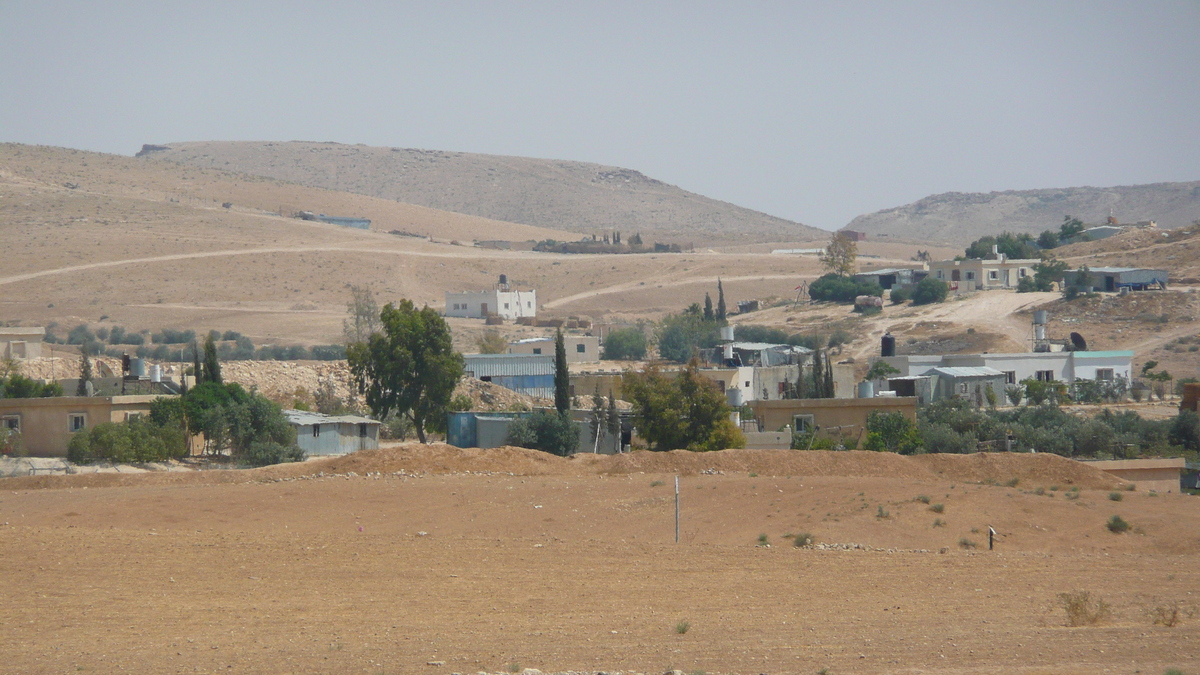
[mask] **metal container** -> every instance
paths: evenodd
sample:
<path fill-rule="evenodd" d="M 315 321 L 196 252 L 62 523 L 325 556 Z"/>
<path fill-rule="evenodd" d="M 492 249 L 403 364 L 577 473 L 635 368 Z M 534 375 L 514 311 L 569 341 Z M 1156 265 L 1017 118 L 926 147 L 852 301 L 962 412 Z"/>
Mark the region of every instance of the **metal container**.
<path fill-rule="evenodd" d="M 150 378 L 151 382 L 158 383 L 162 382 L 163 370 L 162 365 L 154 364 L 150 366 Z"/>
<path fill-rule="evenodd" d="M 881 339 L 881 357 L 888 357 L 895 356 L 895 337 L 890 334 L 885 334 Z"/>
<path fill-rule="evenodd" d="M 733 348 L 732 344 L 728 344 L 723 345 L 723 357 L 725 360 L 729 360 L 733 358 Z"/>
<path fill-rule="evenodd" d="M 730 342 L 734 340 L 735 328 L 734 326 L 723 326 L 719 328 L 720 332 L 720 339 L 723 341 Z"/>
<path fill-rule="evenodd" d="M 726 390 L 726 394 L 729 405 L 736 408 L 740 408 L 744 403 L 743 391 L 739 388 L 731 388 Z"/>
<path fill-rule="evenodd" d="M 130 361 L 129 375 L 132 377 L 136 377 L 139 379 L 145 379 L 147 376 L 147 366 L 145 360 L 142 358 L 132 358 Z"/>
<path fill-rule="evenodd" d="M 858 398 L 865 398 L 867 399 L 875 397 L 874 387 L 874 383 L 870 381 L 863 381 L 858 384 L 858 389 L 857 394 Z"/>
<path fill-rule="evenodd" d="M 1048 310 L 1036 310 L 1034 313 L 1034 324 L 1041 325 L 1046 325 L 1048 322 Z"/>

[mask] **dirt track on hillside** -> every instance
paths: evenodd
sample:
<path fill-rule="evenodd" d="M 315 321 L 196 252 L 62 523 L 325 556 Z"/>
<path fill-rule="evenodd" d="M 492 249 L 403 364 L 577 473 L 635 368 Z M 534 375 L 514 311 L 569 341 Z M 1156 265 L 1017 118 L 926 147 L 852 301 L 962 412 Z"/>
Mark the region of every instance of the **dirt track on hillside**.
<path fill-rule="evenodd" d="M 477 451 L 410 445 L 331 460 L 248 471 L 6 479 L 0 483 L 0 573 L 6 581 L 6 601 L 0 605 L 5 672 L 317 672 L 430 673 L 504 672 L 514 668 L 759 673 L 973 673 L 1074 674 L 1196 668 L 1200 618 L 1185 616 L 1200 600 L 1200 510 L 1194 497 L 1123 492 L 1118 504 L 1093 468 L 1050 456 L 1008 455 L 907 458 L 866 453 L 725 452 L 700 455 L 639 453 L 617 458 L 560 459 L 518 449 Z M 1068 628 L 1056 595 L 1078 589 L 1099 595 L 1112 606 L 1111 616 L 1096 626 Z M 820 544 L 858 544 L 856 551 L 797 549 L 783 535 L 809 531 Z M 1153 625 L 1153 610 L 1174 603 L 1185 611 L 1183 622 L 1172 628 Z M 674 544 L 673 475 L 681 475 L 681 542 Z M 1129 534 L 1111 535 L 1103 521 L 1118 512 L 1135 527 Z M 968 481 L 1011 477 L 1020 477 L 1016 488 Z M 988 525 L 1001 533 L 996 551 L 986 551 Z M 1075 499 L 1064 494 L 1068 480 L 1085 487 Z"/>

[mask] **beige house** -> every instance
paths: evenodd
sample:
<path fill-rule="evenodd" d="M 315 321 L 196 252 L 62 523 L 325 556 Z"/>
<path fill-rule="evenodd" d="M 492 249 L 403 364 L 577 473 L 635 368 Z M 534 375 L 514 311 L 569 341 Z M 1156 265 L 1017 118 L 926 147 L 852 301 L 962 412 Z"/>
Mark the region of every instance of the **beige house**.
<path fill-rule="evenodd" d="M 1035 271 L 1034 267 L 1042 261 L 1033 259 L 1009 259 L 1002 256 L 996 259 L 947 260 L 929 263 L 929 277 L 948 283 L 952 291 L 959 292 L 998 289 L 1016 289 L 1021 278 L 1034 276 Z"/>
<path fill-rule="evenodd" d="M 1091 461 L 1087 464 L 1123 480 L 1134 483 L 1139 490 L 1167 493 L 1179 492 L 1181 488 L 1181 476 L 1186 464 L 1184 458 L 1172 458 L 1170 459 L 1146 459 Z"/>
<path fill-rule="evenodd" d="M 0 327 L 0 359 L 14 359 L 19 360 L 40 358 L 42 341 L 45 335 L 45 329 L 41 327 Z"/>
<path fill-rule="evenodd" d="M 79 397 L 71 396 L 25 399 L 0 398 L 0 426 L 20 433 L 25 451 L 31 456 L 44 457 L 65 457 L 72 434 L 104 422 L 124 422 L 132 417 L 149 414 L 151 402 L 161 397 L 150 395 L 101 397 Z"/>
<path fill-rule="evenodd" d="M 587 335 L 564 334 L 564 343 L 568 363 L 591 363 L 600 361 L 600 343 L 598 337 Z M 548 355 L 553 356 L 555 352 L 555 337 L 539 337 L 519 340 L 509 344 L 508 354 Z"/>

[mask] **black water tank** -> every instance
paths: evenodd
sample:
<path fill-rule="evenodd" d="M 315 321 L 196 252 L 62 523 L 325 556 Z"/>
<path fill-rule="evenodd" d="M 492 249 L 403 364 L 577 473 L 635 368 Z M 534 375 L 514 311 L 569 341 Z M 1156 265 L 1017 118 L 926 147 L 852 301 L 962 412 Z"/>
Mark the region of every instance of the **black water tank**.
<path fill-rule="evenodd" d="M 895 337 L 888 333 L 883 336 L 881 340 L 881 357 L 888 357 L 895 356 Z"/>
<path fill-rule="evenodd" d="M 500 274 L 499 277 L 499 284 L 503 286 L 508 284 L 507 275 L 505 274 Z"/>

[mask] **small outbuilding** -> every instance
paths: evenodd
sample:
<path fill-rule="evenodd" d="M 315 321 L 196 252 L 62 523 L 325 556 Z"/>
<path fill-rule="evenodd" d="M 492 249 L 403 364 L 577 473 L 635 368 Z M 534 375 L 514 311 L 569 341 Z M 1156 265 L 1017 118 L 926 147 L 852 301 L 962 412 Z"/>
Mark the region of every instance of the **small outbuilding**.
<path fill-rule="evenodd" d="M 333 416 L 307 411 L 295 410 L 283 410 L 288 423 L 297 430 L 297 445 L 309 456 L 343 455 L 362 450 L 378 449 L 380 421 L 363 417 L 349 415 Z"/>
<path fill-rule="evenodd" d="M 1133 291 L 1141 291 L 1151 289 L 1165 289 L 1169 279 L 1168 271 L 1159 269 L 1115 267 L 1096 267 L 1087 270 L 1087 281 L 1081 280 L 1082 269 L 1064 271 L 1064 286 L 1084 286 L 1099 292 L 1118 292 L 1126 288 Z"/>
<path fill-rule="evenodd" d="M 1092 461 L 1088 464 L 1116 477 L 1133 483 L 1141 490 L 1164 493 L 1181 491 L 1181 476 L 1187 466 L 1184 458 L 1174 458 L 1166 459 L 1154 458 L 1145 459 Z"/>
<path fill-rule="evenodd" d="M 553 398 L 555 368 L 552 344 L 549 354 L 464 354 L 465 375 L 486 382 L 490 382 L 521 393 L 540 398 Z"/>
<path fill-rule="evenodd" d="M 870 283 L 874 283 L 886 290 L 895 287 L 907 287 L 918 283 L 929 275 L 926 270 L 917 270 L 906 268 L 885 268 L 877 270 L 866 270 L 853 275 L 857 279 Z"/>

